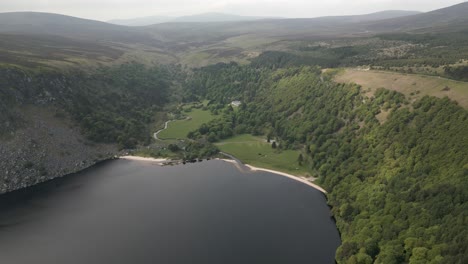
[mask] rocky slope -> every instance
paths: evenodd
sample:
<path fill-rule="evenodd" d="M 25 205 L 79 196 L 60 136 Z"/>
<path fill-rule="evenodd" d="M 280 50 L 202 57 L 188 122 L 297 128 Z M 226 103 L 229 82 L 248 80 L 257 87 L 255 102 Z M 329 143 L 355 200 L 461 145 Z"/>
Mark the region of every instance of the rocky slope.
<path fill-rule="evenodd" d="M 58 117 L 51 108 L 32 106 L 23 106 L 17 113 L 22 122 L 21 128 L 2 136 L 0 140 L 0 194 L 29 186 L 58 177 L 79 171 L 92 165 L 99 161 L 112 158 L 118 153 L 115 145 L 96 144 L 89 141 L 82 136 L 79 131 L 67 117 Z"/>

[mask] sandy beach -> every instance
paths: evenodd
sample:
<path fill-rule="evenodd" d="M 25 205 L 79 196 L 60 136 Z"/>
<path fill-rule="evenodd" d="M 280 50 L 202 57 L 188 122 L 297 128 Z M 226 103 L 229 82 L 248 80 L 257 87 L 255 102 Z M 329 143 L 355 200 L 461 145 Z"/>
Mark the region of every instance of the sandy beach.
<path fill-rule="evenodd" d="M 237 164 L 237 162 L 233 160 L 227 159 L 223 159 L 217 158 L 217 160 L 219 160 L 230 163 L 235 164 Z"/>
<path fill-rule="evenodd" d="M 328 192 L 321 187 L 315 184 L 303 177 L 296 176 L 282 172 L 277 171 L 273 170 L 255 167 L 247 164 L 245 166 L 249 168 L 253 171 L 263 171 L 273 173 L 279 175 L 284 176 L 297 181 L 303 183 L 312 187 L 320 191 L 321 192 L 326 194 Z"/>
<path fill-rule="evenodd" d="M 295 176 L 290 174 L 278 171 L 267 169 L 255 167 L 247 164 L 244 165 L 252 171 L 261 171 L 268 172 L 283 176 L 289 178 L 307 185 L 316 189 L 325 194 L 328 193 L 323 188 L 315 184 L 308 180 L 304 177 Z M 229 163 L 230 163 L 234 164 L 238 169 L 242 170 L 239 163 L 234 160 L 226 159 L 218 159 Z"/>
<path fill-rule="evenodd" d="M 132 160 L 137 161 L 141 161 L 154 162 L 162 165 L 164 163 L 170 162 L 170 160 L 166 159 L 161 159 L 151 158 L 135 156 L 121 156 L 120 159 Z"/>

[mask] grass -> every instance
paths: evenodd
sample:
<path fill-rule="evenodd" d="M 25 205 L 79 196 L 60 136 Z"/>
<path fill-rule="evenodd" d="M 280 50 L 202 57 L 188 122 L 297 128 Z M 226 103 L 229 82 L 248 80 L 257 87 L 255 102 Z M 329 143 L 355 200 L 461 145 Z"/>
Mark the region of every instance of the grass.
<path fill-rule="evenodd" d="M 458 102 L 460 106 L 468 109 L 468 82 L 464 82 L 456 81 L 439 77 L 428 76 L 412 74 L 406 74 L 390 72 L 369 70 L 368 71 L 353 69 L 347 69 L 335 75 L 335 81 L 343 83 L 353 82 L 362 86 L 364 90 L 368 90 L 367 96 L 372 96 L 375 91 L 379 88 L 384 88 L 397 91 L 403 93 L 406 97 L 412 101 L 414 101 L 426 95 L 438 97 L 443 97 L 448 96 L 449 98 Z"/>
<path fill-rule="evenodd" d="M 299 151 L 291 150 L 283 150 L 273 149 L 270 143 L 267 143 L 264 138 L 257 137 L 250 135 L 239 135 L 222 141 L 216 144 L 219 149 L 224 152 L 233 155 L 244 163 L 258 167 L 279 171 L 295 175 L 299 175 L 303 176 L 308 175 L 306 168 L 303 166 L 299 166 L 297 160 L 300 153 Z"/>
<path fill-rule="evenodd" d="M 194 109 L 190 112 L 186 113 L 189 119 L 173 121 L 168 124 L 168 128 L 160 133 L 159 133 L 158 137 L 163 140 L 168 139 L 186 139 L 189 132 L 198 129 L 202 124 L 207 123 L 217 117 L 209 111 L 205 111 L 200 109 Z"/>

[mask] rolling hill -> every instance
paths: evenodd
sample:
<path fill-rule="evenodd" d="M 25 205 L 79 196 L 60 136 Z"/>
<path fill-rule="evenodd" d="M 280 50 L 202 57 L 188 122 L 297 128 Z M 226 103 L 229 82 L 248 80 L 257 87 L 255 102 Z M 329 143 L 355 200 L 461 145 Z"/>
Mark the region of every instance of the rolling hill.
<path fill-rule="evenodd" d="M 163 50 L 163 43 L 149 33 L 129 27 L 110 24 L 103 22 L 50 13 L 22 12 L 13 12 L 11 13 L 0 13 L 0 64 L 10 64 L 34 67 L 40 64 L 54 67 L 92 65 L 98 65 L 104 63 L 111 63 L 118 60 L 121 62 L 138 60 L 144 61 L 148 58 L 153 61 L 160 57 L 162 63 L 168 62 Z"/>
<path fill-rule="evenodd" d="M 35 62 L 49 58 L 64 60 L 78 56 L 79 62 L 100 58 L 107 62 L 121 59 L 121 61 L 136 60 L 146 61 L 151 56 L 150 63 L 178 62 L 195 66 L 199 66 L 222 61 L 227 62 L 231 60 L 247 62 L 248 58 L 267 50 L 287 50 L 291 42 L 308 41 L 317 41 L 326 39 L 367 37 L 386 32 L 423 32 L 428 30 L 447 31 L 467 30 L 468 20 L 464 15 L 468 12 L 468 2 L 458 5 L 426 13 L 392 10 L 362 15 L 288 19 L 262 19 L 262 17 L 249 17 L 215 13 L 210 13 L 176 18 L 171 22 L 152 25 L 131 27 L 55 14 L 28 12 L 0 13 L 0 34 L 5 34 L 0 43 L 1 57 L 12 63 L 20 57 L 22 61 Z M 25 54 L 24 50 L 32 50 L 34 54 Z M 145 20 L 160 19 L 152 17 Z M 72 59 L 73 63 L 77 63 L 77 59 Z M 49 38 L 43 36 L 56 36 Z"/>
<path fill-rule="evenodd" d="M 50 13 L 26 12 L 13 12 L 9 13 L 0 13 L 0 33 L 4 33 L 28 35 L 53 35 L 90 41 L 104 42 L 102 41 L 112 42 L 135 43 L 135 42 L 154 43 L 154 40 L 144 32 L 137 31 L 127 27 L 115 25 L 103 22 Z"/>
<path fill-rule="evenodd" d="M 468 28 L 468 2 L 463 3 L 429 12 L 411 16 L 389 19 L 371 23 L 365 27 L 369 30 L 375 32 L 398 31 L 406 31 L 425 32 L 429 31 L 434 32 L 434 28 L 440 31 L 455 31 Z"/>

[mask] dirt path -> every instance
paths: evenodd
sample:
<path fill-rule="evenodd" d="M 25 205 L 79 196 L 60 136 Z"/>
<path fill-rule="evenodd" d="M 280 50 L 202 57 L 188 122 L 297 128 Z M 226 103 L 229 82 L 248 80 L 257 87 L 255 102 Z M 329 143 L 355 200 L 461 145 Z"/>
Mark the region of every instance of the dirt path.
<path fill-rule="evenodd" d="M 154 133 L 154 139 L 157 140 L 162 140 L 158 138 L 158 134 L 163 131 L 167 129 L 168 128 L 168 124 L 171 122 L 176 121 L 174 120 L 168 120 L 170 121 L 166 121 L 165 124 L 164 128 L 159 130 L 158 131 Z"/>

